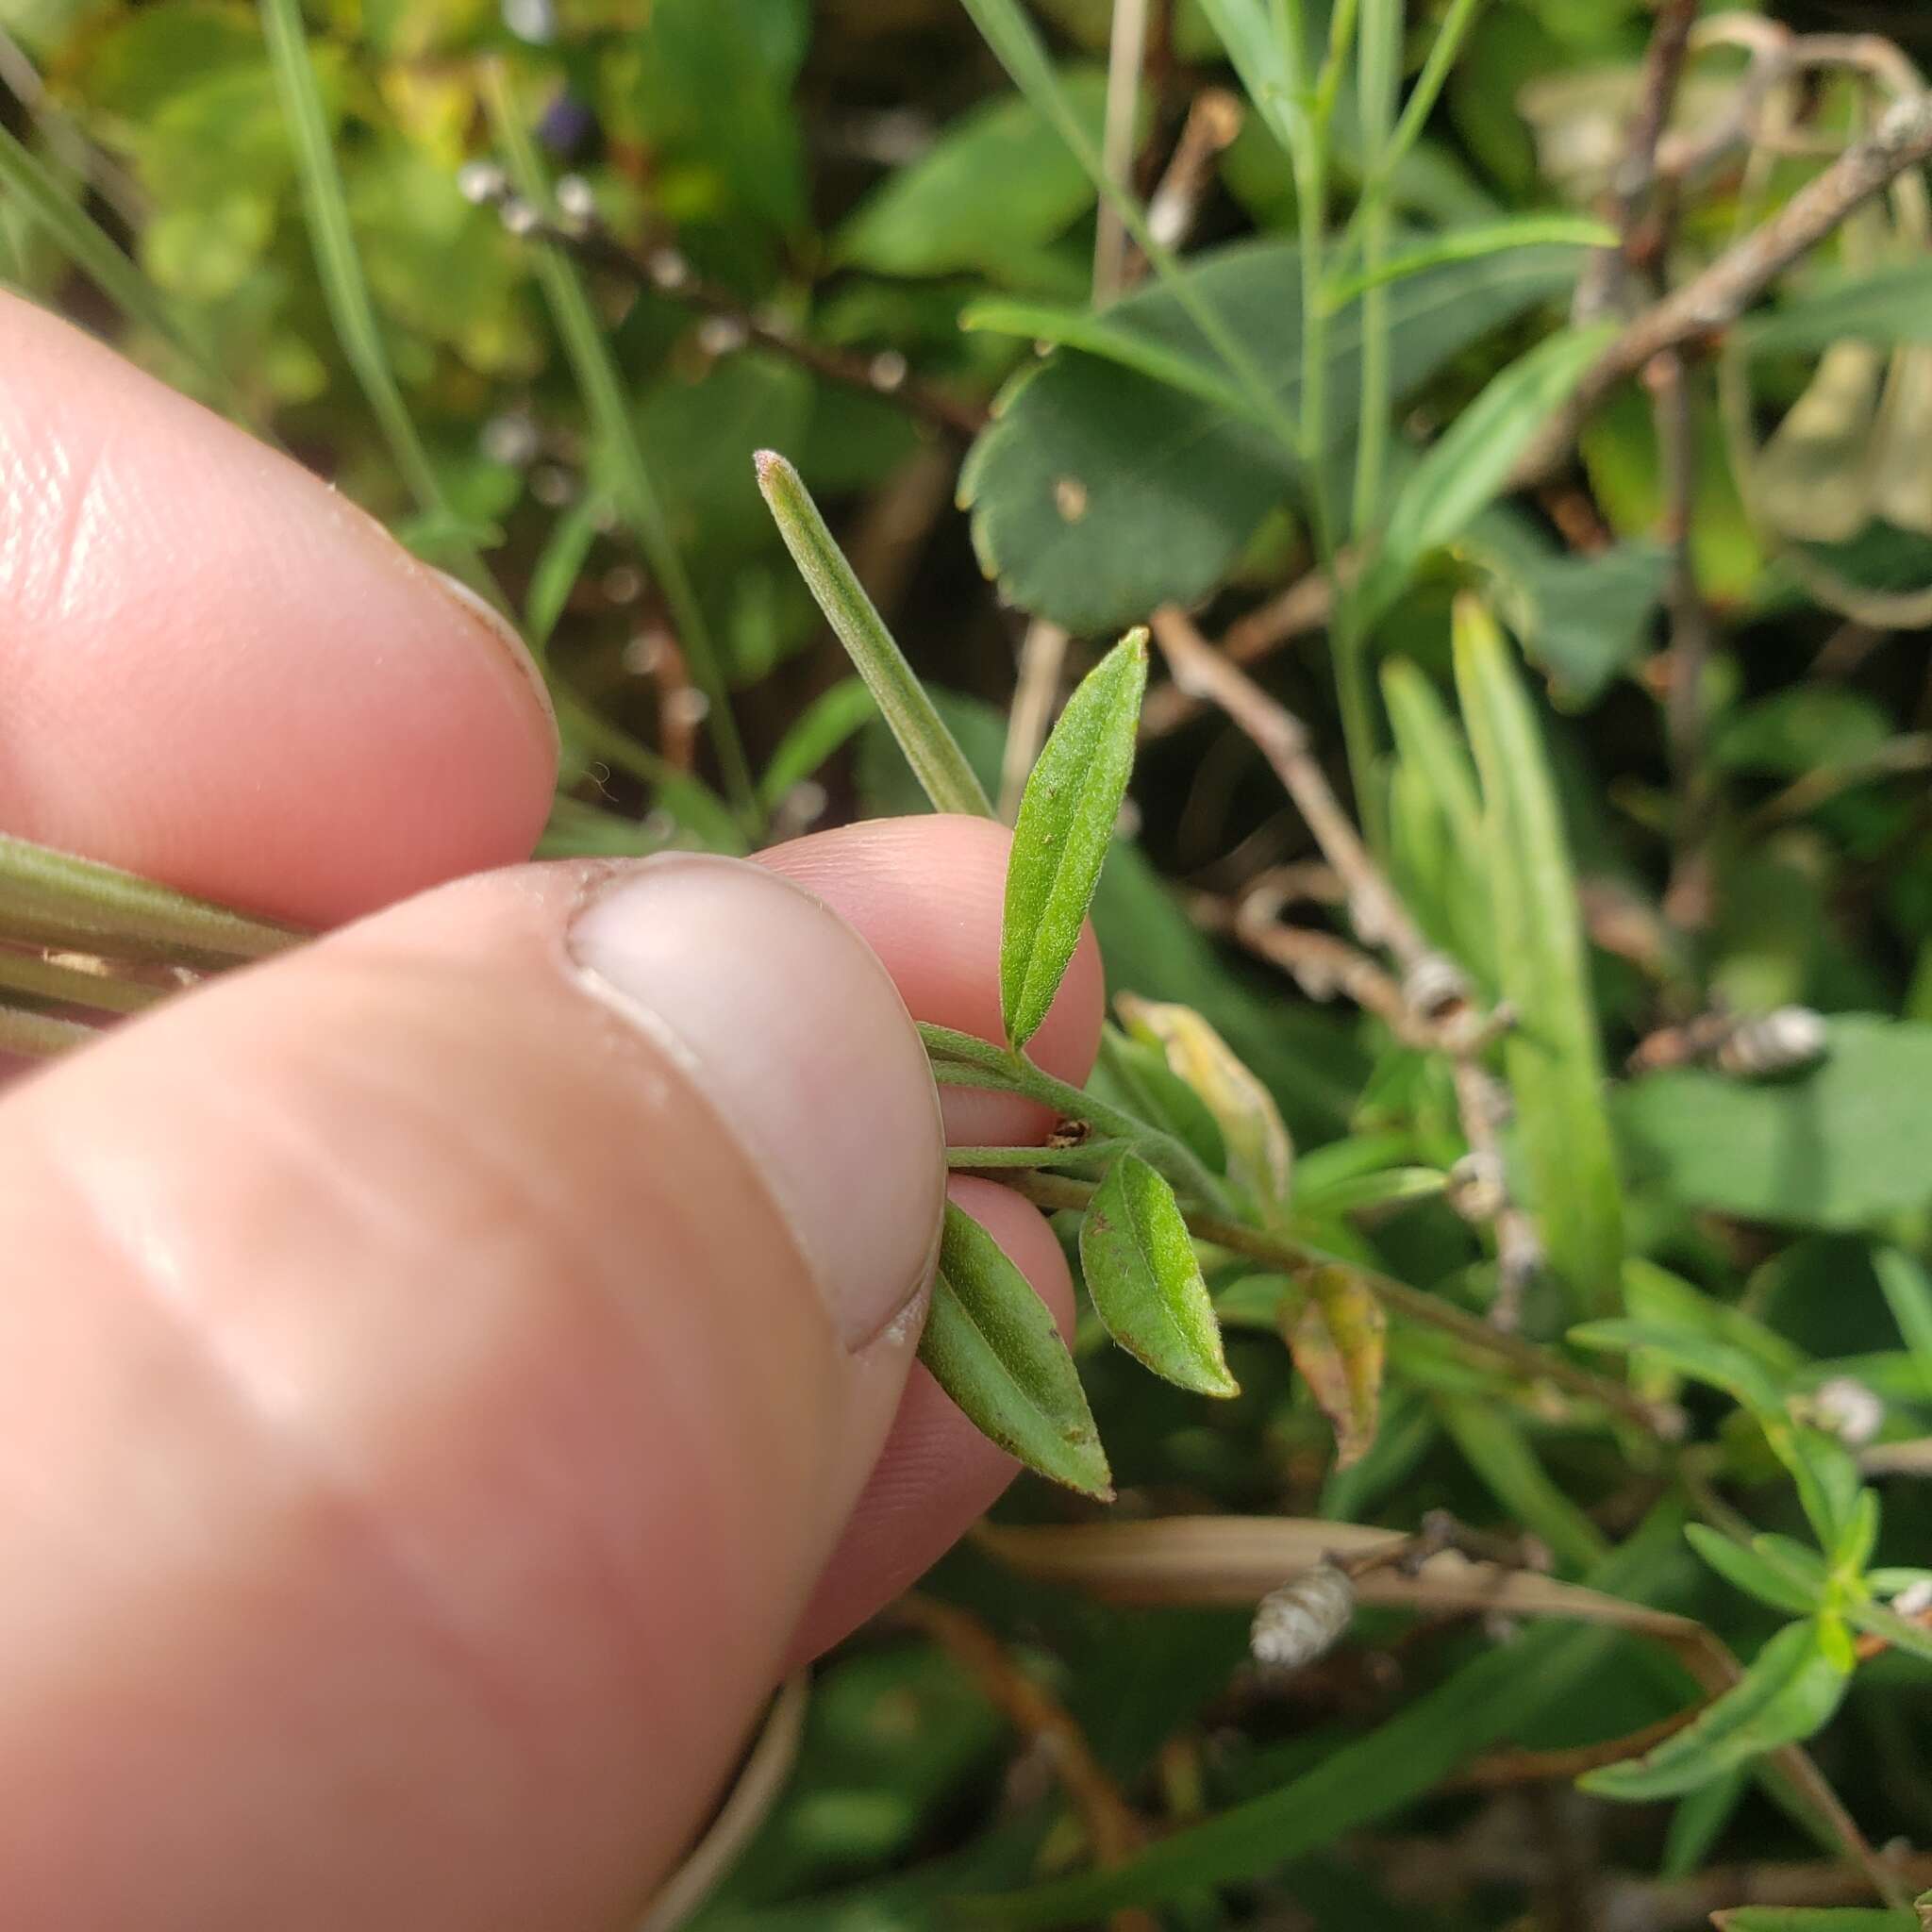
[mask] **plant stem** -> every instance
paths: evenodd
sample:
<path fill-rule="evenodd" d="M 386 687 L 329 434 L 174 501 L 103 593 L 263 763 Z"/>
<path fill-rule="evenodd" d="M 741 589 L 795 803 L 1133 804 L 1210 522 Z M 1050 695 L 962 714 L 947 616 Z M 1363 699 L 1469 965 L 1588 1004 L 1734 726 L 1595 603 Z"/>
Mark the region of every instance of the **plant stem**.
<path fill-rule="evenodd" d="M 1386 465 L 1391 386 L 1389 351 L 1388 288 L 1373 279 L 1382 265 L 1388 240 L 1387 194 L 1385 190 L 1361 203 L 1363 275 L 1370 278 L 1363 290 L 1360 399 L 1350 531 L 1357 542 L 1374 526 Z M 1358 40 L 1357 90 L 1365 175 L 1374 174 L 1388 145 L 1393 119 L 1402 21 L 1401 0 L 1367 0 Z"/>
<path fill-rule="evenodd" d="M 1196 1239 L 1289 1272 L 1324 1265 L 1343 1268 L 1395 1314 L 1417 1324 L 1431 1327 L 1511 1364 L 1529 1377 L 1546 1380 L 1602 1405 L 1661 1442 L 1671 1441 L 1671 1432 L 1657 1409 L 1623 1385 L 1600 1375 L 1535 1342 L 1493 1327 L 1450 1303 L 1287 1236 L 1215 1217 L 1188 1212 L 1186 1223 Z M 1007 1184 L 1038 1205 L 1049 1208 L 1083 1208 L 1096 1190 L 1092 1184 L 1060 1175 L 1036 1173 L 1013 1175 Z"/>

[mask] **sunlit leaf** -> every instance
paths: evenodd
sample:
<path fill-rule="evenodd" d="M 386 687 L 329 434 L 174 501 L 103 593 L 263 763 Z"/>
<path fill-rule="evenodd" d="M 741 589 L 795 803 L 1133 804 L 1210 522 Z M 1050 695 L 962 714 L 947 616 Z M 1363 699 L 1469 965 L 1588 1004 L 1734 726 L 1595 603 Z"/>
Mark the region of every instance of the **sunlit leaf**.
<path fill-rule="evenodd" d="M 1180 1387 L 1208 1395 L 1230 1396 L 1239 1392 L 1223 1355 L 1219 1326 L 1188 1229 L 1170 1184 L 1145 1161 L 1129 1152 L 1116 1160 L 1089 1205 L 1079 1231 L 1082 1270 L 1095 1310 L 1116 1341 L 1155 1373 Z"/>
<path fill-rule="evenodd" d="M 1110 1499 L 1111 1477 L 1074 1362 L 1045 1305 L 997 1242 L 962 1210 L 947 1205 L 940 1267 L 919 1355 L 942 1389 L 983 1434 L 1040 1474 L 1085 1493 Z"/>
<path fill-rule="evenodd" d="M 1132 766 L 1140 707 L 1147 677 L 1148 648 L 1144 630 L 1125 637 L 1082 681 L 1058 719 L 1027 782 L 1016 822 L 1007 878 L 1000 960 L 1002 1017 L 1012 1046 L 1023 1047 L 1043 1022 L 1076 946 L 1106 858 Z"/>

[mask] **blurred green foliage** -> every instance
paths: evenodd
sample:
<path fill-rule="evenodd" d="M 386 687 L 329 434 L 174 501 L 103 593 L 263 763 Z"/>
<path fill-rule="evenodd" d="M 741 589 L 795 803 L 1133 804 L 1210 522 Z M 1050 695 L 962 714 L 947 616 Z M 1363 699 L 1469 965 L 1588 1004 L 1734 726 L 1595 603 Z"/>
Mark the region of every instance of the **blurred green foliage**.
<path fill-rule="evenodd" d="M 1692 1878 L 1842 1855 L 1820 1790 L 1834 1788 L 1872 1842 L 1932 1838 L 1927 1639 L 1890 1609 L 1931 1550 L 1932 1320 L 1932 718 L 1920 591 L 1932 575 L 1924 175 L 1786 275 L 1690 386 L 1689 561 L 1710 636 L 1693 824 L 1669 749 L 1670 481 L 1644 387 L 1626 381 L 1589 411 L 1574 459 L 1533 491 L 1425 461 L 1481 395 L 1497 434 L 1526 439 L 1555 393 L 1491 382 L 1563 328 L 1591 251 L 1564 242 L 1439 262 L 1323 314 L 1321 447 L 1291 449 L 1258 417 L 1198 322 L 1204 301 L 1297 425 L 1307 408 L 1302 188 L 1263 102 L 1174 190 L 1180 274 L 1091 303 L 1096 201 L 1086 169 L 950 0 L 325 0 L 304 8 L 312 84 L 386 365 L 427 456 L 415 487 L 344 341 L 305 215 L 305 167 L 257 12 L 228 0 L 0 0 L 0 276 L 329 475 L 427 556 L 480 559 L 533 634 L 562 701 L 567 757 L 548 851 L 744 844 L 920 801 L 759 502 L 751 452 L 784 451 L 817 494 L 991 794 L 1022 640 L 1064 625 L 1078 667 L 1164 602 L 1225 630 L 1322 562 L 1317 499 L 1349 503 L 1379 384 L 1388 473 L 1348 544 L 1373 558 L 1407 478 L 1407 550 L 1354 636 L 1373 704 L 1354 800 L 1418 924 L 1519 1025 L 1487 1062 L 1514 1093 L 1507 1167 L 1551 1258 L 1522 1312 L 1530 1341 L 1682 1407 L 1681 1441 L 1428 1324 L 1391 1321 L 1375 1440 L 1349 1464 L 1284 1341 L 1298 1301 L 1286 1275 L 1208 1248 L 1239 1397 L 1211 1405 L 1148 1380 L 1085 1327 L 1080 1372 L 1132 1515 L 1324 1519 L 1412 1532 L 1430 1509 L 1546 1544 L 1558 1579 L 1697 1619 L 1753 1667 L 1698 1723 L 1576 1799 L 1557 1777 L 1455 1783 L 1491 1746 L 1572 1753 L 1674 1715 L 1714 1689 L 1648 1637 L 1552 1618 L 1516 1636 L 1477 1614 L 1368 1610 L 1333 1657 L 1280 1683 L 1241 1666 L 1244 1617 L 1199 1577 L 1166 1607 L 1122 1610 L 963 1549 L 930 1580 L 1072 1712 L 1152 1843 L 1109 1874 L 1044 1754 L 945 1649 L 900 1625 L 859 1634 L 824 1667 L 793 1776 L 700 1924 L 878 1932 L 939 1924 L 969 1896 L 988 1924 L 1093 1924 L 1142 1905 L 1172 1928 L 1689 1925 L 1731 1897 Z M 1252 746 L 1217 714 L 1182 703 L 1147 741 L 1094 907 L 1111 988 L 1194 1008 L 1270 1089 L 1297 1146 L 1284 1224 L 1339 1259 L 1480 1319 L 1497 1297 L 1496 1244 L 1450 1204 L 1469 1141 L 1447 1060 L 1341 1001 L 1317 1003 L 1225 942 L 1234 901 L 1271 865 L 1314 856 Z M 1495 0 L 1478 8 L 1417 142 L 1384 175 L 1392 249 L 1566 208 L 1606 212 L 1653 16 L 1638 0 Z M 1206 89 L 1240 91 L 1212 23 L 1273 26 L 1260 0 L 1153 4 L 1154 42 L 1133 105 L 1137 189 L 1158 186 Z M 1732 157 L 1690 180 L 1662 276 L 1685 280 L 1824 160 Z M 501 159 L 491 101 L 601 244 L 546 263 L 474 175 Z M 1108 0 L 1043 0 L 1034 12 L 1074 127 L 1097 142 L 1106 116 Z M 1336 70 L 1319 229 L 1343 230 L 1384 139 L 1352 58 Z M 1260 671 L 1341 783 L 1341 717 L 1322 652 L 1290 641 Z M 1124 1041 L 1095 1088 L 1224 1158 L 1170 1069 Z M 1735 104 L 1740 58 L 1718 46 L 1692 57 L 1675 128 L 1695 136 Z M 1763 1033 L 1697 1034 L 1717 1002 L 1748 1022 L 1792 1006 L 1824 1016 L 1813 1053 L 1745 1052 Z M 1450 8 L 1364 4 L 1412 84 Z M 1833 70 L 1793 107 L 1825 149 L 1858 125 L 1859 82 Z M 1730 1925 L 1843 1932 L 1909 1918 L 1755 1905 Z M 1820 359 L 1849 341 L 1869 351 L 1852 414 L 1825 420 Z M 1096 1512 L 1029 1481 L 1002 1507 L 1008 1521 L 1064 1525 Z M 589 319 L 613 387 L 590 408 L 572 308 Z M 1932 30 L 1907 8 L 1860 14 L 1924 60 Z M 719 709 L 727 696 L 753 780 L 736 796 Z M 1751 16 L 1767 32 L 1826 24 L 1796 0 Z M 1295 919 L 1349 929 L 1322 880 Z M 1824 1786 L 1768 1752 L 1808 1738 Z"/>

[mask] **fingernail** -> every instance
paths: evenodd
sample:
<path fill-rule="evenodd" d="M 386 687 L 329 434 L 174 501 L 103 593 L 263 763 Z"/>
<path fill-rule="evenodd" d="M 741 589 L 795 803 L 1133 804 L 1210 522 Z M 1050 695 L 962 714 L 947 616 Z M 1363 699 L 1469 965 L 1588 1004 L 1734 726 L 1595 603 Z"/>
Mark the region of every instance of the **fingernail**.
<path fill-rule="evenodd" d="M 518 630 L 491 602 L 459 578 L 432 566 L 426 566 L 441 590 L 471 618 L 481 625 L 507 658 L 515 672 L 535 695 L 547 721 L 553 741 L 560 747 L 560 738 L 554 706 L 543 675 Z"/>
<path fill-rule="evenodd" d="M 569 946 L 592 991 L 671 1054 L 712 1106 L 760 1174 L 791 1228 L 840 1336 L 855 1351 L 875 1338 L 926 1290 L 936 1257 L 944 1179 L 943 1144 L 936 1093 L 916 1031 L 886 970 L 852 929 L 808 892 L 747 862 L 700 855 L 664 855 L 619 874 L 575 917 Z"/>

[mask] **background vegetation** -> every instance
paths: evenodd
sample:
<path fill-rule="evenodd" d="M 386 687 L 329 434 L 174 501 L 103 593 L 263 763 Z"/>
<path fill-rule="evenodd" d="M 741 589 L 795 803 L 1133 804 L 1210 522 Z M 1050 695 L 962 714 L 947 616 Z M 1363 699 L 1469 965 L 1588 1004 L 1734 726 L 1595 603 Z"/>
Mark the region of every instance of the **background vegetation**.
<path fill-rule="evenodd" d="M 1199 1248 L 1240 1394 L 1215 1403 L 1151 1380 L 1085 1319 L 1074 1349 L 1120 1496 L 1108 1509 L 1028 1477 L 989 1531 L 782 1705 L 725 1836 L 738 1856 L 697 1924 L 889 1932 L 963 1913 L 991 1925 L 1667 1928 L 1909 1932 L 1932 1872 L 1932 825 L 1923 775 L 1932 763 L 1932 272 L 1925 17 L 1875 0 L 1718 12 L 1671 0 L 0 0 L 0 275 L 335 478 L 423 554 L 507 597 L 558 692 L 567 764 L 545 845 L 557 853 L 750 844 L 923 801 L 759 498 L 754 449 L 791 458 L 1007 816 L 1061 700 L 1124 626 L 1151 620 L 1158 648 L 1134 780 L 1094 905 L 1121 1015 L 1092 1100 L 1155 1124 L 1234 1209 Z M 16 960 L 13 1045 L 75 1010 Z M 1022 1179 L 1049 1207 L 1084 1203 L 1080 1150 Z"/>

